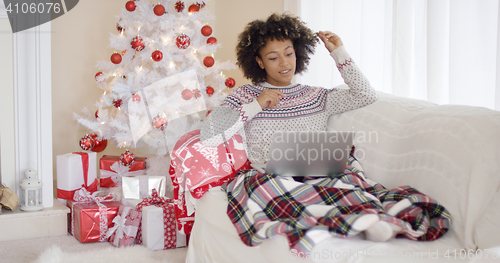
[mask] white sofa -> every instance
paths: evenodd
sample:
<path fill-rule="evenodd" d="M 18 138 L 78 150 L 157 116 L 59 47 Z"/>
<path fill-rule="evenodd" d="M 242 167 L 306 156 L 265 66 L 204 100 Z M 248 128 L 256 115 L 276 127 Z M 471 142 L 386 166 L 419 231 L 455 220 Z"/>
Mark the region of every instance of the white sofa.
<path fill-rule="evenodd" d="M 478 262 L 500 262 L 500 112 L 483 108 L 452 105 L 438 105 L 423 101 L 408 99 L 380 93 L 379 100 L 372 105 L 331 117 L 327 129 L 341 131 L 357 131 L 355 141 L 357 156 L 363 166 L 366 176 L 390 189 L 402 185 L 410 185 L 438 201 L 448 209 L 452 216 L 451 230 L 441 239 L 431 242 L 419 242 L 402 239 L 394 239 L 381 243 L 367 241 L 360 238 L 346 239 L 332 238 L 316 246 L 306 259 L 298 259 L 290 253 L 285 237 L 276 236 L 255 247 L 247 247 L 240 240 L 226 213 L 227 203 L 225 195 L 220 188 L 213 188 L 197 202 L 195 222 L 188 250 L 187 262 L 337 262 L 453 262 L 457 261 Z"/>

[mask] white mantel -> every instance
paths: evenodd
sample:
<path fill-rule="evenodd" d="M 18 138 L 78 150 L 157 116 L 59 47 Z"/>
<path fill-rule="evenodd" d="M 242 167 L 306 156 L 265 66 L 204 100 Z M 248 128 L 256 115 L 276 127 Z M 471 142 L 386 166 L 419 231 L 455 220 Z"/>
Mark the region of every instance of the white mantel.
<path fill-rule="evenodd" d="M 16 33 L 12 34 L 12 61 L 7 58 L 7 63 L 11 62 L 13 79 L 12 78 L 13 89 L 12 93 L 7 89 L 12 89 L 8 84 L 2 83 L 1 89 L 13 95 L 13 122 L 13 127 L 2 128 L 1 146 L 2 168 L 2 182 L 19 194 L 19 183 L 22 179 L 25 169 L 37 169 L 39 178 L 43 183 L 42 198 L 43 206 L 49 208 L 54 205 L 53 188 L 52 135 L 51 86 L 51 26 L 49 22 L 42 25 Z M 9 21 L 3 1 L 0 1 L 0 20 Z M 2 58 L 1 63 L 6 63 Z"/>

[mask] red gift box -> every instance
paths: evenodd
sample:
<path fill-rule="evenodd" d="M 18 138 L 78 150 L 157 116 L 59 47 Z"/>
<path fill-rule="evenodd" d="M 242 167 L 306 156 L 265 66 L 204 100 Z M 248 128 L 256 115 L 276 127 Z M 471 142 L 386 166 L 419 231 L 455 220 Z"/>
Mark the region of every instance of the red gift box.
<path fill-rule="evenodd" d="M 97 191 L 92 195 L 88 194 L 90 193 L 83 188 L 75 193 L 74 201 L 68 200 L 67 205 L 71 209 L 69 227 L 70 225 L 70 233 L 78 240 L 82 243 L 99 242 L 107 242 L 109 238 L 105 236 L 113 223 L 113 220 L 118 214 L 121 202 L 117 201 L 112 201 L 114 197 L 111 195 L 104 197 L 96 197 Z M 77 196 L 79 192 L 86 192 L 86 197 L 82 198 Z"/>
<path fill-rule="evenodd" d="M 146 175 L 146 158 L 142 157 L 135 157 L 135 160 L 133 164 L 129 166 L 124 166 L 121 162 L 119 156 L 112 156 L 104 155 L 100 160 L 100 186 L 108 188 L 120 186 L 119 185 L 122 176 L 129 176 Z"/>

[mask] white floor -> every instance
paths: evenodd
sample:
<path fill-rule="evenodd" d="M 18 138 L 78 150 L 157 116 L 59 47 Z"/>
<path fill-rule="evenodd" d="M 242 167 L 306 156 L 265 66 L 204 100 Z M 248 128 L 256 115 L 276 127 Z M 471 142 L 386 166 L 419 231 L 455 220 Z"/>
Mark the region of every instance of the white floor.
<path fill-rule="evenodd" d="M 60 247 L 63 252 L 72 252 L 95 251 L 103 249 L 107 249 L 113 246 L 107 242 L 103 243 L 89 243 L 83 244 L 70 235 L 64 236 L 41 238 L 27 239 L 11 241 L 4 241 L 0 242 L 0 262 L 7 263 L 33 262 L 46 250 L 55 245 Z M 185 262 L 187 248 L 178 248 L 174 249 L 155 251 L 151 251 L 152 255 L 151 256 L 161 261 L 168 258 L 168 262 L 179 263 Z"/>

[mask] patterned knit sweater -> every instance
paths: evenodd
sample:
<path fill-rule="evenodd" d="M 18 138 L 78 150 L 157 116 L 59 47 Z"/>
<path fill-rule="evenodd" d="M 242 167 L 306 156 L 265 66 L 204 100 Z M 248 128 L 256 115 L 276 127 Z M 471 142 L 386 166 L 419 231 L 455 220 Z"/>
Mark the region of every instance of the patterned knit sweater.
<path fill-rule="evenodd" d="M 209 146 L 217 146 L 236 134 L 242 135 L 244 141 L 248 158 L 252 164 L 264 164 L 267 159 L 272 136 L 275 131 L 325 131 L 328 118 L 331 114 L 336 114 L 366 106 L 376 101 L 376 91 L 370 86 L 369 82 L 353 61 L 342 45 L 330 54 L 334 59 L 347 87 L 339 87 L 328 89 L 298 84 L 283 87 L 273 86 L 268 83 L 262 83 L 258 85 L 245 85 L 237 88 L 227 96 L 220 107 L 215 108 L 207 118 L 201 130 L 200 137 L 203 144 Z M 264 89 L 279 89 L 287 96 L 280 99 L 278 105 L 273 108 L 262 109 L 256 99 Z"/>

